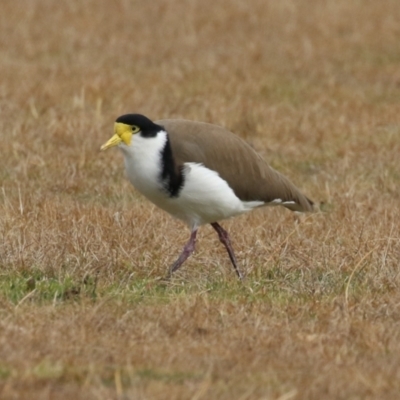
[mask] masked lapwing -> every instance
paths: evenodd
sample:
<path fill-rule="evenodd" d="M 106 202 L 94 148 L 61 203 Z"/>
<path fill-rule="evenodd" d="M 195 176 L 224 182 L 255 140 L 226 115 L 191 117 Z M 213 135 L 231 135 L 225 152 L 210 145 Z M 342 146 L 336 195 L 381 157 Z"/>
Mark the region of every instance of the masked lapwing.
<path fill-rule="evenodd" d="M 128 178 L 134 187 L 157 206 L 186 223 L 191 231 L 190 238 L 177 260 L 170 267 L 168 276 L 178 269 L 194 251 L 197 231 L 200 226 L 210 224 L 216 231 L 220 241 L 224 244 L 237 275 L 241 280 L 243 276 L 238 266 L 228 233 L 219 225 L 219 221 L 247 212 L 257 207 L 281 205 L 293 211 L 312 211 L 314 203 L 304 195 L 286 178 L 267 164 L 259 154 L 246 142 L 231 132 L 217 125 L 185 120 L 161 120 L 154 122 L 141 114 L 129 114 L 118 117 L 115 122 L 113 135 L 100 149 L 104 150 L 117 145 L 122 151 Z"/>

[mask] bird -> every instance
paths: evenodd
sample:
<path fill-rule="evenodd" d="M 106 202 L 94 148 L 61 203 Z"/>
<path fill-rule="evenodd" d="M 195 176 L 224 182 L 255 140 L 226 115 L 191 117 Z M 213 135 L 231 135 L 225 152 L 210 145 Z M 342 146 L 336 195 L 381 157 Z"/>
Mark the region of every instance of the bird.
<path fill-rule="evenodd" d="M 100 147 L 102 151 L 116 146 L 122 151 L 128 179 L 138 191 L 157 206 L 188 225 L 191 233 L 189 238 L 178 258 L 169 268 L 167 278 L 172 276 L 195 250 L 196 237 L 199 227 L 208 224 L 217 232 L 219 240 L 225 247 L 238 278 L 242 280 L 244 276 L 239 267 L 228 232 L 218 222 L 250 211 L 259 207 L 279 205 L 296 212 L 313 212 L 313 202 L 283 175 L 274 169 L 243 139 L 221 126 L 208 123 L 179 119 L 166 119 L 153 121 L 142 114 L 125 114 L 116 119 L 114 125 L 114 135 Z"/>

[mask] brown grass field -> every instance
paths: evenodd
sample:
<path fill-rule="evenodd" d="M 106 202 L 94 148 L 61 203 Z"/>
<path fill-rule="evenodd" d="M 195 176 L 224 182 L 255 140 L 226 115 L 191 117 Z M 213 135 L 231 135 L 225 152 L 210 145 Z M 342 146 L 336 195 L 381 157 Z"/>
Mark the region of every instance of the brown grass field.
<path fill-rule="evenodd" d="M 0 399 L 278 399 L 400 399 L 400 206 L 400 2 L 396 0 L 213 0 L 106 1 L 2 0 L 0 16 Z M 225 251 L 211 227 L 201 228 L 196 252 L 169 283 L 160 281 L 188 238 L 189 230 L 140 196 L 125 178 L 122 156 L 116 149 L 101 153 L 98 148 L 111 136 L 115 117 L 128 112 L 139 112 L 153 119 L 184 118 L 221 124 L 244 138 L 276 168 L 287 176 L 319 205 L 319 212 L 298 217 L 282 208 L 264 208 L 222 223 L 231 235 L 240 265 L 248 277 L 239 283 Z"/>

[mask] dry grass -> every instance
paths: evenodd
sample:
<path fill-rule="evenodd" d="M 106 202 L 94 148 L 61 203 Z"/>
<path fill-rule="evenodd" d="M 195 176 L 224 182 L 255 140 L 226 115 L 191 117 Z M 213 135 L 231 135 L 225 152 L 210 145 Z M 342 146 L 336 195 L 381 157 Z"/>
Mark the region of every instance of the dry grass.
<path fill-rule="evenodd" d="M 0 398 L 5 399 L 325 399 L 397 399 L 400 388 L 399 199 L 400 109 L 400 3 L 396 0 L 368 1 L 267 0 L 107 1 L 4 0 L 0 17 L 0 209 Z M 124 179 L 122 157 L 116 152 L 99 153 L 99 147 L 110 135 L 115 117 L 134 110 L 155 118 L 179 117 L 223 124 L 245 138 L 274 166 L 291 178 L 309 196 L 320 203 L 323 211 L 298 220 L 286 210 L 264 209 L 223 223 L 232 236 L 240 263 L 249 276 L 243 285 L 238 282 L 227 257 L 214 232 L 208 227 L 201 229 L 197 252 L 168 285 L 158 281 L 188 238 L 188 231 L 139 196 Z"/>

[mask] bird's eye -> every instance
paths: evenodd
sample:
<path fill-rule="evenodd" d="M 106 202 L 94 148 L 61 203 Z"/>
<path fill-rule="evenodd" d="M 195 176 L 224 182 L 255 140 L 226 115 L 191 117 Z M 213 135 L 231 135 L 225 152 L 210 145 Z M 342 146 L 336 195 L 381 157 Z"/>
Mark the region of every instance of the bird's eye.
<path fill-rule="evenodd" d="M 132 126 L 132 133 L 136 133 L 139 132 L 140 128 L 137 126 Z"/>

